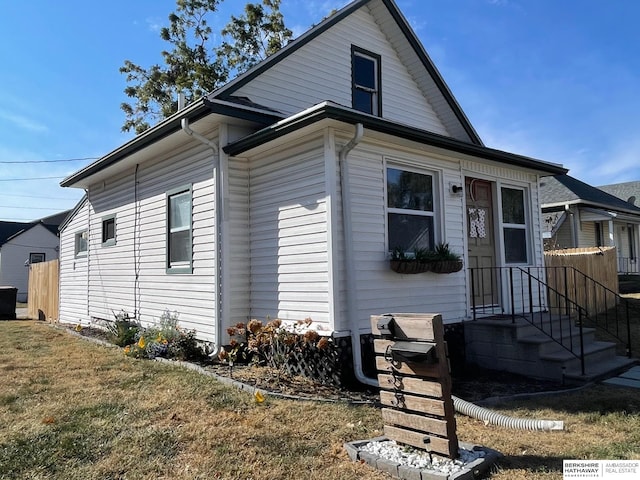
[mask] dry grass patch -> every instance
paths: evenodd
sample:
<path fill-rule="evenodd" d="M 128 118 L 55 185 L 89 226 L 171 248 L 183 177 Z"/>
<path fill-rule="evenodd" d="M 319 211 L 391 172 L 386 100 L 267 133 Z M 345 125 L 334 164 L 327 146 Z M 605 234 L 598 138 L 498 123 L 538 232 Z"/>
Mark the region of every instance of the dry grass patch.
<path fill-rule="evenodd" d="M 343 442 L 379 436 L 383 424 L 378 410 L 368 407 L 268 399 L 257 405 L 252 396 L 223 385 L 201 374 L 162 363 L 125 358 L 120 349 L 101 347 L 37 322 L 0 322 L 0 474 L 0 478 L 65 479 L 109 478 L 146 479 L 380 479 L 389 477 L 362 464 L 351 462 L 342 448 Z M 506 457 L 491 479 L 562 479 L 562 459 L 640 459 L 640 397 L 637 390 L 594 387 L 576 394 L 566 394 L 502 405 L 499 410 L 509 415 L 564 420 L 567 431 L 550 433 L 516 431 L 493 426 L 462 416 L 457 416 L 459 439 L 500 450 Z"/>
<path fill-rule="evenodd" d="M 126 358 L 120 350 L 96 346 L 39 322 L 0 322 L 0 362 L 3 381 L 0 386 L 0 478 L 166 478 L 170 479 L 219 478 L 229 479 L 266 478 L 385 478 L 382 474 L 350 461 L 342 449 L 342 442 L 380 435 L 381 422 L 377 411 L 372 408 L 270 400 L 259 406 L 251 396 L 220 384 L 210 378 L 169 365 Z"/>

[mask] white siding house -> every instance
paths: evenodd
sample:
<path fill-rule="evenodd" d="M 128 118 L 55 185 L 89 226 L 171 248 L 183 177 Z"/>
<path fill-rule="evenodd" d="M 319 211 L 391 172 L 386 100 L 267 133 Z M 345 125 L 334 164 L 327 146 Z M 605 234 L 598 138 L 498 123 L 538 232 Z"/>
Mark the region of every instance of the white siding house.
<path fill-rule="evenodd" d="M 164 309 L 177 310 L 181 324 L 196 331 L 199 338 L 219 344 L 227 343 L 226 327 L 251 318 L 311 319 L 322 334 L 353 339 L 369 331 L 369 316 L 386 312 L 440 312 L 448 324 L 470 319 L 474 303 L 468 267 L 451 274 L 402 275 L 389 270 L 389 252 L 399 246 L 409 252 L 446 243 L 462 257 L 465 267 L 529 266 L 542 263 L 542 237 L 538 185 L 542 176 L 567 172 L 561 166 L 485 147 L 396 6 L 391 0 L 356 0 L 232 82 L 192 104 L 62 182 L 62 186 L 86 189 L 87 197 L 62 230 L 61 321 L 109 319 L 123 309 L 144 323 L 156 321 Z M 78 235 L 86 231 L 87 251 L 77 255 Z"/>

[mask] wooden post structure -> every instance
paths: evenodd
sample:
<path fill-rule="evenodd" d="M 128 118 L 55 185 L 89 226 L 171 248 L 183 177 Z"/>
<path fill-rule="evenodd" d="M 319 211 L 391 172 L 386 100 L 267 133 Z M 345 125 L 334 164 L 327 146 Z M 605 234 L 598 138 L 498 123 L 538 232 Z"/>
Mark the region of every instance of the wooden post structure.
<path fill-rule="evenodd" d="M 451 395 L 451 378 L 441 314 L 404 314 L 371 315 L 371 325 L 374 339 L 381 403 L 387 407 L 382 409 L 385 436 L 397 442 L 443 455 L 453 459 L 458 458 L 458 443 L 453 402 Z"/>

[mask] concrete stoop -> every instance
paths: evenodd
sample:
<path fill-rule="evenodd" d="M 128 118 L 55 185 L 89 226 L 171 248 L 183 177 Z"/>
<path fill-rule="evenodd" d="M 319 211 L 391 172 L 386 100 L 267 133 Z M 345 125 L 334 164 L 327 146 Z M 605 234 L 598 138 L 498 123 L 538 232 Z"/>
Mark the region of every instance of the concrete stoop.
<path fill-rule="evenodd" d="M 567 350 L 563 345 L 572 345 L 575 352 L 580 350 L 580 330 L 574 324 L 570 329 L 565 318 L 561 325 L 560 319 L 552 319 L 548 314 L 540 320 L 540 314 L 536 314 L 537 321 L 542 323 L 546 332 L 552 331 L 556 339 L 561 339 L 561 344 L 523 318 L 516 318 L 514 322 L 508 317 L 487 318 L 465 323 L 466 353 L 467 361 L 485 368 L 497 369 L 541 379 L 574 384 L 583 384 L 612 376 L 634 365 L 635 361 L 624 357 L 616 356 L 616 343 L 596 341 L 594 328 L 583 328 L 583 346 L 585 354 L 585 374 L 582 375 L 581 360 Z"/>

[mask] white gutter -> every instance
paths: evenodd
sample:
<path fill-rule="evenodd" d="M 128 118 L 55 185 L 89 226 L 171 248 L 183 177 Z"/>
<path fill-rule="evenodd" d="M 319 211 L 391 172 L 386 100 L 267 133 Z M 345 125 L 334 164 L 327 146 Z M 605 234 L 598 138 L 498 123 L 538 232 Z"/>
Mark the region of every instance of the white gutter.
<path fill-rule="evenodd" d="M 181 119 L 181 126 L 183 131 L 200 142 L 208 146 L 212 149 L 214 160 L 214 168 L 213 172 L 215 181 L 215 205 L 214 238 L 216 245 L 216 273 L 214 298 L 216 315 L 215 324 L 215 342 L 213 350 L 209 355 L 214 356 L 218 354 L 221 348 L 222 330 L 222 317 L 221 284 L 220 277 L 222 270 L 222 264 L 220 238 L 220 223 L 222 218 L 221 199 L 221 185 L 219 145 L 218 143 L 205 137 L 199 133 L 191 129 L 189 125 L 189 121 L 186 117 Z"/>
<path fill-rule="evenodd" d="M 340 150 L 339 155 L 343 229 L 345 248 L 347 313 L 350 327 L 354 373 L 359 382 L 372 386 L 379 387 L 378 380 L 364 375 L 362 367 L 362 355 L 358 322 L 356 272 L 354 253 L 352 224 L 350 184 L 346 161 L 349 153 L 362 139 L 364 130 L 363 124 L 357 123 L 354 137 Z"/>

